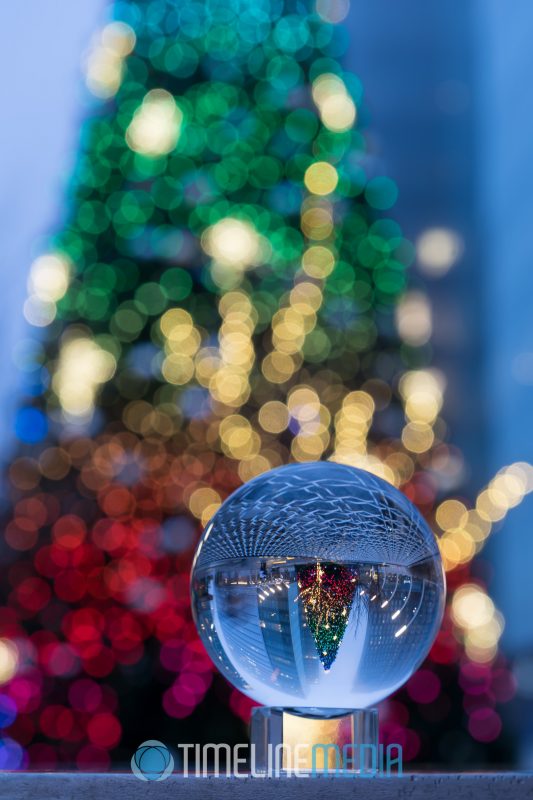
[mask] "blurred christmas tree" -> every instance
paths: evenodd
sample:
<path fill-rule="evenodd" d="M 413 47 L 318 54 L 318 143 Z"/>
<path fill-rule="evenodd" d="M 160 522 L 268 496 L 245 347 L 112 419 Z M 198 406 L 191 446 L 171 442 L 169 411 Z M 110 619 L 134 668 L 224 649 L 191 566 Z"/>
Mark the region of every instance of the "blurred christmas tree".
<path fill-rule="evenodd" d="M 401 488 L 429 516 L 455 479 L 458 457 L 444 441 L 441 375 L 427 368 L 429 354 L 421 294 L 404 295 L 412 248 L 386 213 L 397 197 L 394 183 L 376 173 L 356 121 L 361 101 L 361 85 L 338 64 L 346 43 L 341 22 L 348 10 L 343 0 L 317 0 L 316 4 L 286 0 L 207 0 L 176 5 L 175 0 L 132 0 L 115 4 L 115 20 L 104 28 L 87 61 L 88 86 L 103 102 L 83 130 L 82 149 L 73 183 L 69 222 L 32 266 L 26 316 L 39 329 L 26 357 L 33 381 L 16 420 L 21 445 L 9 473 L 13 513 L 6 527 L 2 555 L 5 596 L 0 619 L 0 673 L 5 683 L 5 764 L 27 763 L 18 742 L 34 765 L 75 763 L 82 768 L 129 760 L 132 750 L 145 738 L 190 742 L 242 741 L 250 702 L 218 677 L 199 644 L 189 612 L 188 571 L 199 529 L 238 484 L 282 463 L 330 458 L 374 471 Z M 456 728 L 463 723 L 456 679 L 459 646 L 447 620 L 426 669 L 384 710 L 384 734 L 404 743 L 407 758 L 446 759 L 432 747 L 436 733 L 448 727 L 453 703 Z M 459 567 L 472 557 L 474 536 L 461 521 L 467 509 L 456 500 L 439 505 L 447 567 Z M 465 581 L 465 567 L 455 572 L 457 582 Z"/>

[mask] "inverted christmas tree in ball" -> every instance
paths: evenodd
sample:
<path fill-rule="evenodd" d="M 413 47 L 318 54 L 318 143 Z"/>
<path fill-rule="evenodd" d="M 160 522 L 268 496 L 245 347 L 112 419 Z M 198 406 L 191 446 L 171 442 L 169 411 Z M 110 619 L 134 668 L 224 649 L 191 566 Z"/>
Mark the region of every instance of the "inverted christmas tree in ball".
<path fill-rule="evenodd" d="M 192 601 L 197 627 L 209 654 L 224 675 L 243 692 L 268 707 L 255 710 L 251 735 L 261 752 L 270 744 L 315 740 L 314 728 L 339 743 L 339 737 L 363 739 L 366 744 L 377 743 L 377 712 L 370 707 L 391 694 L 409 678 L 427 654 L 440 625 L 444 605 L 445 581 L 436 539 L 416 508 L 397 489 L 370 473 L 333 462 L 294 464 L 273 470 L 250 481 L 228 498 L 207 526 L 198 547 L 192 573 Z"/>

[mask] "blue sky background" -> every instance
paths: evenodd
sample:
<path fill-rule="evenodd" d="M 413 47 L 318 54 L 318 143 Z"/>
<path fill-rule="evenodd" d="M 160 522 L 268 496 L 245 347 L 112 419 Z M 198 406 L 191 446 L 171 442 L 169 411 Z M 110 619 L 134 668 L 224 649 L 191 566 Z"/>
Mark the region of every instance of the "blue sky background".
<path fill-rule="evenodd" d="M 105 16 L 105 0 L 17 0 L 17 3 L 0 3 L 0 107 L 2 111 L 0 138 L 0 373 L 0 453 L 5 456 L 12 436 L 17 375 L 12 354 L 17 343 L 26 335 L 27 327 L 22 313 L 29 267 L 46 235 L 60 223 L 63 207 L 64 190 L 76 155 L 79 122 L 86 111 L 87 98 L 82 85 L 81 59 L 93 33 Z"/>

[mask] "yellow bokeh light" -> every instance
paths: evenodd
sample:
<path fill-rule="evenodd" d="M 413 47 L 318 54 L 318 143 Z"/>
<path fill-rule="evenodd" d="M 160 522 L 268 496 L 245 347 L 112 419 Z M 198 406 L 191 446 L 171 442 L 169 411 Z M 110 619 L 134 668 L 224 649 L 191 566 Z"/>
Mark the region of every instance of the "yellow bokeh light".
<path fill-rule="evenodd" d="M 367 450 L 367 439 L 375 408 L 374 402 L 371 396 L 366 392 L 359 390 L 347 394 L 343 401 L 341 409 L 335 416 L 335 449 L 332 460 L 339 462 L 367 468 L 366 461 L 368 457 Z M 389 474 L 393 474 L 390 467 L 379 467 Z"/>
<path fill-rule="evenodd" d="M 219 433 L 223 451 L 226 455 L 239 460 L 252 458 L 258 455 L 261 445 L 261 441 L 257 432 L 253 430 L 249 421 L 245 417 L 235 414 L 227 417 L 220 423 Z"/>
<path fill-rule="evenodd" d="M 369 472 L 383 479 L 392 485 L 397 485 L 396 475 L 394 471 L 391 467 L 380 460 L 379 457 L 368 454 L 360 460 L 359 466 Z"/>
<path fill-rule="evenodd" d="M 4 638 L 0 638 L 0 684 L 6 683 L 12 679 L 16 673 L 19 659 L 18 656 L 18 651 L 14 643 L 8 639 Z"/>
<path fill-rule="evenodd" d="M 432 317 L 431 308 L 428 298 L 424 293 L 417 291 L 413 291 L 404 295 L 397 305 L 395 313 L 397 329 L 402 339 L 408 344 L 414 346 L 420 346 L 429 341 L 432 333 Z"/>
<path fill-rule="evenodd" d="M 421 270 L 429 276 L 439 277 L 447 273 L 460 257 L 463 249 L 462 241 L 458 234 L 451 230 L 444 228 L 430 228 L 420 235 L 416 244 L 417 256 Z"/>
<path fill-rule="evenodd" d="M 402 431 L 402 442 L 406 449 L 414 453 L 423 453 L 430 449 L 434 441 L 434 433 L 430 425 L 425 423 L 409 422 Z"/>
<path fill-rule="evenodd" d="M 356 107 L 351 98 L 346 94 L 338 93 L 325 98 L 320 107 L 320 112 L 322 121 L 326 127 L 335 132 L 342 132 L 351 128 L 355 122 L 356 118 Z"/>
<path fill-rule="evenodd" d="M 385 458 L 384 466 L 390 470 L 393 477 L 392 483 L 396 485 L 401 485 L 409 481 L 413 475 L 415 468 L 414 459 L 408 454 L 400 452 L 393 452 Z"/>
<path fill-rule="evenodd" d="M 504 623 L 503 616 L 496 610 L 491 619 L 485 623 L 465 631 L 464 637 L 466 654 L 472 660 L 481 663 L 487 663 L 492 661 L 496 657 L 497 653 L 498 643 L 504 628 Z"/>
<path fill-rule="evenodd" d="M 339 179 L 337 171 L 334 166 L 324 161 L 312 163 L 307 169 L 304 176 L 304 182 L 307 189 L 313 194 L 322 196 L 330 194 L 335 190 Z"/>
<path fill-rule="evenodd" d="M 87 60 L 86 73 L 86 80 L 88 88 L 95 96 L 106 99 L 115 95 L 121 85 L 123 74 L 123 64 L 125 57 L 132 52 L 136 42 L 136 37 L 132 28 L 124 22 L 115 21 L 105 26 L 92 49 Z"/>
<path fill-rule="evenodd" d="M 533 466 L 526 462 L 515 462 L 507 467 L 505 470 L 506 474 L 512 475 L 517 477 L 523 485 L 525 493 L 533 492 Z"/>
<path fill-rule="evenodd" d="M 195 364 L 196 378 L 201 386 L 208 387 L 212 378 L 220 367 L 221 363 L 221 359 L 219 358 L 217 349 L 213 347 L 207 347 L 199 350 L 195 359 Z"/>
<path fill-rule="evenodd" d="M 476 547 L 475 542 L 469 531 L 463 528 L 453 528 L 446 531 L 439 541 L 440 548 L 445 570 L 448 571 L 455 568 L 460 564 L 468 563 L 473 557 L 476 551 Z"/>
<path fill-rule="evenodd" d="M 135 112 L 132 120 L 126 131 L 126 140 L 129 147 L 136 152 L 147 156 L 154 157 L 166 155 L 175 148 L 179 138 L 183 121 L 183 113 L 170 93 L 162 89 L 153 89 L 146 94 L 141 105 Z"/>
<path fill-rule="evenodd" d="M 451 499 L 442 502 L 438 507 L 436 511 L 436 519 L 437 523 L 442 530 L 453 527 L 458 527 L 463 519 L 464 519 L 467 512 L 466 506 L 461 502 L 455 499 Z"/>
<path fill-rule="evenodd" d="M 525 462 L 518 462 L 501 469 L 485 488 L 477 496 L 475 508 L 468 510 L 463 503 L 455 499 L 443 501 L 436 510 L 436 522 L 444 532 L 439 540 L 439 544 L 445 568 L 448 571 L 471 560 L 483 547 L 486 540 L 490 534 L 494 523 L 504 519 L 510 509 L 519 504 L 527 494 L 533 490 L 533 467 Z M 410 383 L 400 388 L 404 396 L 409 389 L 420 387 L 420 373 L 411 373 Z"/>
<path fill-rule="evenodd" d="M 238 474 L 242 481 L 245 482 L 271 469 L 272 465 L 268 459 L 262 453 L 249 459 L 241 461 L 238 466 Z"/>
<path fill-rule="evenodd" d="M 334 227 L 332 208 L 329 204 L 322 203 L 321 205 L 317 205 L 307 206 L 303 209 L 301 219 L 301 227 L 305 236 L 316 241 L 322 241 L 328 238 L 332 234 Z"/>
<path fill-rule="evenodd" d="M 443 402 L 443 387 L 444 381 L 440 373 L 435 370 L 417 370 L 405 373 L 400 380 L 400 390 L 405 402 L 405 414 L 408 422 L 402 434 L 402 440 L 406 448 L 413 452 L 420 453 L 424 452 L 430 448 L 435 438 L 431 427 L 435 422 Z"/>
<path fill-rule="evenodd" d="M 476 544 L 478 546 L 483 543 L 491 531 L 491 523 L 480 516 L 475 509 L 470 509 L 461 520 L 461 527 L 468 532 Z"/>
<path fill-rule="evenodd" d="M 209 391 L 216 400 L 232 407 L 237 407 L 243 404 L 248 399 L 251 390 L 247 375 L 227 366 L 221 366 L 210 380 L 209 387 Z"/>
<path fill-rule="evenodd" d="M 328 441 L 324 442 L 321 436 L 315 435 L 306 435 L 298 434 L 293 439 L 291 443 L 291 454 L 296 461 L 303 462 L 319 460 L 328 444 Z"/>
<path fill-rule="evenodd" d="M 201 341 L 201 336 L 198 330 L 194 328 L 190 330 L 183 326 L 176 326 L 166 341 L 165 350 L 169 353 L 176 353 L 180 355 L 194 356 L 199 348 Z"/>
<path fill-rule="evenodd" d="M 321 407 L 320 401 L 318 395 L 315 390 L 307 386 L 295 387 L 289 394 L 287 404 L 291 417 L 297 420 L 300 426 L 303 430 L 304 434 L 314 435 L 320 430 L 325 430 L 324 422 L 329 425 L 329 413 L 325 407 Z M 326 418 L 323 416 L 325 411 Z"/>
<path fill-rule="evenodd" d="M 447 572 L 456 568 L 461 562 L 461 553 L 459 545 L 453 536 L 449 536 L 445 534 L 438 541 L 441 556 L 444 570 Z"/>
<path fill-rule="evenodd" d="M 164 378 L 168 383 L 175 385 L 184 385 L 190 381 L 194 374 L 194 364 L 193 360 L 190 356 L 177 353 L 171 353 L 165 358 L 161 367 L 161 371 Z"/>
<path fill-rule="evenodd" d="M 458 588 L 454 593 L 451 606 L 452 618 L 460 633 L 458 639 L 462 635 L 467 656 L 472 660 L 482 663 L 488 663 L 496 656 L 498 643 L 504 628 L 504 619 L 500 612 L 496 610 L 493 602 L 483 589 L 474 584 L 467 584 Z"/>
<path fill-rule="evenodd" d="M 264 239 L 252 224 L 246 221 L 230 217 L 226 217 L 208 228 L 202 236 L 201 243 L 204 251 L 216 261 L 224 266 L 242 270 L 258 265 L 266 257 L 268 248 Z"/>
<path fill-rule="evenodd" d="M 118 56 L 124 58 L 132 52 L 136 42 L 136 36 L 134 30 L 127 24 L 121 21 L 115 21 L 106 25 L 101 32 L 101 41 L 103 45 Z"/>
<path fill-rule="evenodd" d="M 29 292 L 41 301 L 55 303 L 63 297 L 68 288 L 71 266 L 70 261 L 61 253 L 49 253 L 39 257 L 31 264 L 28 286 Z"/>
<path fill-rule="evenodd" d="M 52 380 L 52 386 L 65 413 L 75 417 L 85 417 L 92 414 L 96 393 L 100 385 L 111 379 L 116 369 L 116 362 L 113 355 L 98 345 L 96 341 L 84 336 L 77 336 L 65 341 L 60 350 L 57 368 Z"/>
<path fill-rule="evenodd" d="M 291 356 L 277 351 L 274 351 L 265 357 L 262 363 L 262 371 L 267 380 L 275 384 L 280 384 L 285 382 L 291 378 L 297 367 L 295 362 Z"/>
<path fill-rule="evenodd" d="M 363 452 L 358 452 L 353 448 L 347 448 L 343 451 L 337 447 L 334 453 L 329 460 L 362 469 L 375 475 L 381 478 L 394 486 L 398 485 L 397 478 L 394 470 L 388 465 L 381 461 L 379 457 Z"/>
<path fill-rule="evenodd" d="M 161 331 L 165 337 L 165 348 L 166 357 L 163 362 L 161 368 L 162 375 L 167 382 L 173 385 L 185 385 L 194 377 L 196 365 L 193 359 L 201 345 L 201 335 L 194 325 L 191 315 L 183 309 L 175 308 L 165 311 L 159 322 Z"/>
<path fill-rule="evenodd" d="M 252 338 L 258 316 L 247 294 L 243 290 L 227 292 L 219 300 L 219 311 L 223 321 L 219 330 L 219 349 L 205 348 L 198 355 L 196 366 L 197 378 L 201 384 L 207 386 L 214 400 L 234 408 L 240 406 L 248 399 L 251 390 L 249 376 L 255 362 L 255 351 Z"/>
<path fill-rule="evenodd" d="M 259 423 L 264 430 L 270 433 L 278 434 L 287 428 L 289 421 L 289 412 L 287 406 L 283 403 L 275 400 L 266 402 L 259 410 Z"/>
<path fill-rule="evenodd" d="M 414 370 L 403 374 L 400 381 L 400 391 L 405 400 L 415 392 L 422 392 L 430 395 L 440 402 L 442 402 L 442 398 L 445 382 L 442 373 L 436 370 Z"/>
<path fill-rule="evenodd" d="M 335 263 L 335 256 L 329 248 L 319 245 L 315 245 L 308 248 L 305 252 L 302 259 L 302 266 L 304 270 L 310 277 L 318 279 L 326 278 L 333 271 Z"/>
<path fill-rule="evenodd" d="M 309 314 L 318 310 L 322 304 L 323 296 L 320 288 L 315 284 L 308 282 L 300 282 L 292 290 L 290 294 L 290 301 L 292 306 L 301 314 Z M 308 306 L 311 311 L 305 311 Z M 300 305 L 302 309 L 300 312 Z"/>
<path fill-rule="evenodd" d="M 488 489 L 491 499 L 496 503 L 507 509 L 514 507 L 520 503 L 528 491 L 527 480 L 524 474 L 510 468 L 496 475 L 494 479 L 490 482 Z"/>
<path fill-rule="evenodd" d="M 330 130 L 334 132 L 342 132 L 350 129 L 355 123 L 357 114 L 355 105 L 347 90 L 343 81 L 339 76 L 332 73 L 326 73 L 319 76 L 314 80 L 312 91 L 313 99 L 319 111 L 322 123 Z"/>
<path fill-rule="evenodd" d="M 479 494 L 476 501 L 476 510 L 480 517 L 490 522 L 495 522 L 503 519 L 507 512 L 508 508 L 500 502 L 502 496 L 496 496 L 487 489 Z"/>
<path fill-rule="evenodd" d="M 193 491 L 189 499 L 189 508 L 194 516 L 202 520 L 203 524 L 206 524 L 220 506 L 222 501 L 220 495 L 214 489 L 207 487 L 202 487 Z"/>
<path fill-rule="evenodd" d="M 490 598 L 480 587 L 474 584 L 466 584 L 457 589 L 453 596 L 451 609 L 454 622 L 461 627 L 466 629 L 478 627 L 490 622 L 493 617 L 495 610 L 493 601 Z"/>
<path fill-rule="evenodd" d="M 257 319 L 257 313 L 248 295 L 241 291 L 226 292 L 220 299 L 219 304 L 219 312 L 224 319 L 231 313 L 233 319 L 238 319 L 245 322 L 252 327 Z"/>
<path fill-rule="evenodd" d="M 415 391 L 410 394 L 406 400 L 405 407 L 405 413 L 407 418 L 411 421 L 422 423 L 433 423 L 435 420 L 440 410 L 442 402 L 442 398 L 434 395 L 426 391 Z"/>
<path fill-rule="evenodd" d="M 183 309 L 177 308 L 173 308 L 165 312 L 161 318 L 160 325 L 162 333 L 167 337 L 172 336 L 176 329 L 182 329 L 186 331 L 192 331 L 193 327 L 193 321 L 191 315 Z"/>

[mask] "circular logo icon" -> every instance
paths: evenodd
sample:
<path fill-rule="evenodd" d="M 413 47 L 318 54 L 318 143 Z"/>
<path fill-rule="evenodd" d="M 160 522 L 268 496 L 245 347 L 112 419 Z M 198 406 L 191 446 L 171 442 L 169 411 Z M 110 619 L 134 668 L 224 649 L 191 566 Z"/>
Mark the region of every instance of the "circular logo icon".
<path fill-rule="evenodd" d="M 162 781 L 169 777 L 173 770 L 174 766 L 174 760 L 169 750 L 162 742 L 155 740 L 147 740 L 138 747 L 131 760 L 131 768 L 133 773 L 138 779 L 146 781 Z"/>

